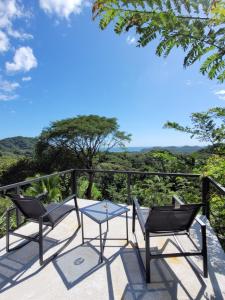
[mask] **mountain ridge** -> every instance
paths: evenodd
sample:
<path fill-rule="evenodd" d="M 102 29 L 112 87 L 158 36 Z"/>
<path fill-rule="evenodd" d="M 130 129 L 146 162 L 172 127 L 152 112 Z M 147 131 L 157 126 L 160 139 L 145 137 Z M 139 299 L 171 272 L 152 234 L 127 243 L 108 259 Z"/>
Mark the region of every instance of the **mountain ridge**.
<path fill-rule="evenodd" d="M 20 136 L 14 136 L 16 137 L 12 137 L 1 139 L 0 142 L 0 155 L 23 156 L 32 156 L 36 142 L 37 142 L 37 138 Z M 115 148 L 110 151 L 113 152 L 125 152 L 123 151 L 131 152 L 135 152 L 142 153 L 152 151 L 161 151 L 166 150 L 171 152 L 172 153 L 177 154 L 181 153 L 186 154 L 190 154 L 201 150 L 205 148 L 204 147 L 198 146 L 191 146 L 186 145 L 182 146 L 163 146 L 141 147 L 126 147 L 125 149 L 119 148 Z"/>
<path fill-rule="evenodd" d="M 30 137 L 16 136 L 15 137 L 5 138 L 0 140 L 0 153 L 1 155 L 18 156 L 24 156 L 26 155 L 31 156 L 33 153 L 35 145 L 37 141 L 37 138 Z"/>

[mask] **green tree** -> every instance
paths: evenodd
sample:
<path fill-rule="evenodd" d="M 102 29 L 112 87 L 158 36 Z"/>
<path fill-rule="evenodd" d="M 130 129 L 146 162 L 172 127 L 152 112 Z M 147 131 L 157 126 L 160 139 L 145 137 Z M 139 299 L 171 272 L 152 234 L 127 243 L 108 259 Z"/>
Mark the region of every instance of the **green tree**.
<path fill-rule="evenodd" d="M 156 55 L 167 57 L 173 48 L 181 48 L 185 51 L 184 67 L 188 67 L 203 57 L 204 60 L 200 68 L 201 74 L 207 74 L 210 79 L 216 78 L 222 83 L 225 78 L 225 63 L 224 59 L 225 55 L 225 14 L 224 12 L 225 0 L 179 0 L 151 0 L 147 1 L 139 0 L 96 0 L 93 5 L 93 18 L 100 18 L 100 28 L 105 29 L 111 21 L 115 21 L 114 26 L 114 31 L 118 34 L 134 29 L 139 39 L 136 45 L 144 47 L 156 38 L 159 42 L 156 49 Z"/>
<path fill-rule="evenodd" d="M 0 196 L 0 236 L 1 238 L 4 234 L 5 236 L 6 228 L 6 219 L 5 221 L 6 215 L 6 210 L 11 207 L 12 207 L 12 203 L 10 199 L 7 197 Z M 11 226 L 15 228 L 16 224 L 16 220 L 15 215 L 13 215 L 12 222 Z"/>
<path fill-rule="evenodd" d="M 88 185 L 88 180 L 84 177 L 80 177 L 82 178 L 79 178 L 78 190 L 78 194 L 81 198 L 85 197 L 85 195 Z M 98 188 L 95 183 L 93 183 L 92 190 L 92 195 L 91 195 L 93 199 L 97 199 L 101 200 L 102 198 L 102 194 L 100 190 Z"/>
<path fill-rule="evenodd" d="M 1 179 L 0 180 L 2 185 L 6 185 L 12 183 L 14 183 L 25 180 L 28 177 L 34 176 L 36 173 L 40 172 L 38 168 L 37 162 L 30 158 L 21 158 L 17 157 L 17 161 L 4 170 L 1 175 Z"/>
<path fill-rule="evenodd" d="M 0 156 L 0 179 L 2 175 L 2 174 L 12 166 L 16 164 L 19 159 L 17 157 L 7 156 Z M 1 178 L 0 181 L 1 183 Z"/>
<path fill-rule="evenodd" d="M 113 147 L 117 146 L 121 147 L 125 146 L 124 142 L 129 142 L 131 136 L 119 130 L 119 126 L 117 122 L 116 118 L 108 118 L 95 115 L 89 115 L 87 116 L 83 115 L 54 122 L 47 128 L 43 130 L 39 139 L 38 144 L 48 144 L 50 148 L 59 147 L 70 150 L 81 161 L 84 168 L 91 170 L 97 165 L 100 154 L 107 151 Z M 86 197 L 90 200 L 93 183 L 93 173 L 89 172 L 89 183 L 86 192 Z"/>
<path fill-rule="evenodd" d="M 42 193 L 47 192 L 45 201 L 48 203 L 53 201 L 54 200 L 56 202 L 60 201 L 62 199 L 62 195 L 60 189 L 60 180 L 59 176 L 56 175 L 49 178 L 45 178 L 40 180 L 41 181 L 33 182 L 31 185 L 31 186 L 26 189 L 25 194 L 31 196 L 37 196 L 37 195 Z M 41 176 L 40 174 L 36 174 L 36 175 L 34 178 L 37 178 Z M 33 178 L 26 178 L 28 179 L 28 180 Z"/>
<path fill-rule="evenodd" d="M 214 229 L 217 233 L 220 240 L 225 250 L 225 197 L 221 195 L 212 187 L 211 186 L 210 193 L 211 191 L 210 202 L 210 209 L 211 217 L 210 221 Z M 225 179 L 224 175 L 225 165 L 225 158 L 217 155 L 212 155 L 201 168 L 196 171 L 201 172 L 206 176 L 210 176 L 212 177 L 218 182 L 222 185 L 225 186 Z"/>
<path fill-rule="evenodd" d="M 168 128 L 173 129 L 190 134 L 192 138 L 196 138 L 202 142 L 206 142 L 212 145 L 211 149 L 213 153 L 221 154 L 224 155 L 225 145 L 225 108 L 216 107 L 209 110 L 205 112 L 196 113 L 192 113 L 191 117 L 192 127 L 188 126 L 182 126 L 175 122 L 167 122 L 164 126 L 164 128 Z"/>

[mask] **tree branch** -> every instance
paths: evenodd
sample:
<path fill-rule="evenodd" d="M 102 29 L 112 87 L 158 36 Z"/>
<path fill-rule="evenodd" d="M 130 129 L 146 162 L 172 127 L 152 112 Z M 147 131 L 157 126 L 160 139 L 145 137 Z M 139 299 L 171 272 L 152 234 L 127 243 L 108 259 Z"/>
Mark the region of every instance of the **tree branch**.
<path fill-rule="evenodd" d="M 134 10 L 130 9 L 116 8 L 113 7 L 109 9 L 113 9 L 111 10 L 116 11 L 123 13 L 134 13 L 141 14 L 154 15 L 158 13 L 168 13 L 169 11 L 163 10 L 159 12 L 155 11 L 148 11 Z M 208 17 L 202 17 L 182 15 L 175 15 L 174 13 L 174 17 L 178 18 L 179 19 L 187 19 L 194 20 L 207 21 L 211 20 L 212 21 L 214 20 Z M 97 17 L 97 15 L 93 18 Z"/>

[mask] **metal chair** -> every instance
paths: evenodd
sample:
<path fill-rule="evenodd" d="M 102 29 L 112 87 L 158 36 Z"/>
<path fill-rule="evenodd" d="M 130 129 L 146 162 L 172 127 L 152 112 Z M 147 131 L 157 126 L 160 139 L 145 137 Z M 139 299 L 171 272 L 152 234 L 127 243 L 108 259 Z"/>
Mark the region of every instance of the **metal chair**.
<path fill-rule="evenodd" d="M 150 260 L 154 258 L 159 258 L 178 257 L 182 256 L 186 257 L 199 255 L 203 256 L 203 273 L 204 277 L 208 277 L 207 256 L 206 229 L 205 223 L 197 217 L 199 210 L 202 206 L 202 204 L 184 204 L 177 196 L 173 196 L 171 206 L 156 206 L 149 209 L 142 209 L 136 199 L 133 200 L 133 206 L 132 229 L 133 233 L 135 233 L 135 221 L 137 216 L 145 241 L 146 259 L 146 265 L 145 269 L 146 277 L 146 283 L 150 283 L 151 280 L 150 275 Z M 181 251 L 180 253 L 172 253 L 152 254 L 150 250 L 150 242 L 152 236 L 164 236 L 173 235 Z M 200 250 L 192 239 L 189 233 L 190 228 L 195 219 L 201 228 L 202 247 Z M 195 247 L 197 251 L 193 252 L 186 252 L 175 236 L 178 235 L 186 235 Z"/>
<path fill-rule="evenodd" d="M 7 210 L 6 217 L 6 250 L 7 252 L 19 249 L 27 244 L 32 241 L 39 243 L 39 261 L 40 265 L 42 265 L 47 262 L 48 262 L 58 254 L 58 252 L 52 255 L 49 260 L 43 261 L 43 225 L 47 226 L 52 228 L 48 232 L 54 229 L 56 225 L 60 223 L 70 212 L 75 211 L 76 213 L 78 224 L 78 229 L 80 226 L 80 222 L 78 206 L 76 196 L 75 194 L 69 196 L 60 204 L 56 203 L 52 203 L 46 206 L 41 202 L 45 196 L 45 192 L 35 197 L 16 195 L 9 195 L 10 199 L 11 199 L 15 206 Z M 20 227 L 28 221 L 38 223 L 39 225 L 39 229 L 38 233 L 32 236 L 28 236 L 15 232 L 10 227 L 10 222 L 11 212 L 19 210 L 24 217 L 24 222 L 21 223 L 16 229 Z M 27 240 L 26 242 L 22 242 L 17 246 L 10 249 L 10 234 Z M 64 247 L 70 243 L 75 236 L 76 231 L 68 240 L 64 246 Z M 74 205 L 66 205 L 66 203 L 74 198 Z"/>

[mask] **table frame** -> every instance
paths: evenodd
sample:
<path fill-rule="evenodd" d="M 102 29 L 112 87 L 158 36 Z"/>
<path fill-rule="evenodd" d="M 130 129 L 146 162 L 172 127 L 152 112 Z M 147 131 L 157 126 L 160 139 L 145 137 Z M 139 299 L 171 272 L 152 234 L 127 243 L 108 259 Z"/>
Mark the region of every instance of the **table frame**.
<path fill-rule="evenodd" d="M 104 262 L 103 261 L 103 256 L 104 250 L 103 241 L 108 240 L 126 240 L 128 245 L 129 240 L 128 229 L 128 214 L 129 208 L 128 210 L 123 212 L 120 214 L 105 220 L 106 221 L 100 222 L 99 222 L 93 218 L 86 214 L 82 211 L 80 211 L 81 213 L 81 222 L 82 240 L 82 244 L 84 244 L 85 240 L 92 240 L 93 238 L 89 237 L 84 237 L 84 228 L 83 215 L 84 215 L 98 224 L 99 224 L 99 238 L 94 238 L 95 240 L 100 240 L 100 263 Z M 106 232 L 110 231 L 109 230 L 109 220 L 113 219 L 122 215 L 125 214 L 126 214 L 126 238 L 103 238 L 102 235 L 103 235 L 102 230 L 102 224 L 106 222 L 107 223 L 107 227 Z"/>

